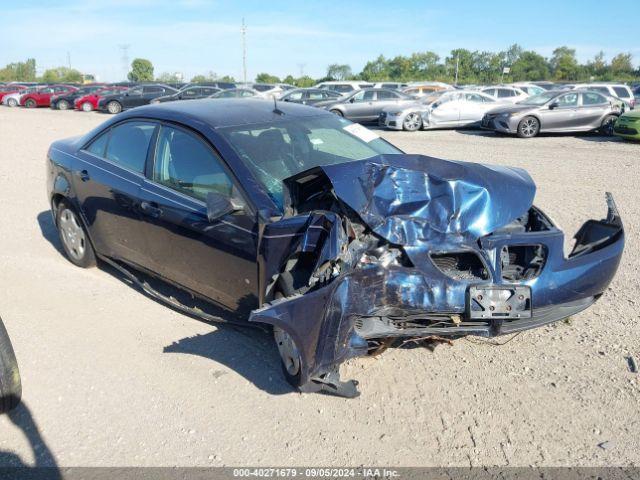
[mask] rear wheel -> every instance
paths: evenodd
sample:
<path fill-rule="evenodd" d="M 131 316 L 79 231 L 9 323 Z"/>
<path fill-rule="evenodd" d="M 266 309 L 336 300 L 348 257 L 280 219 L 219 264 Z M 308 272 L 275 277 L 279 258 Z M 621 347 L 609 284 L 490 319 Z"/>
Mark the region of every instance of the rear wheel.
<path fill-rule="evenodd" d="M 69 102 L 66 100 L 60 100 L 57 104 L 57 108 L 60 110 L 68 110 L 70 106 Z"/>
<path fill-rule="evenodd" d="M 602 122 L 599 130 L 603 134 L 607 136 L 612 136 L 614 132 L 614 125 L 618 118 L 616 115 L 610 114 L 605 117 Z"/>
<path fill-rule="evenodd" d="M 82 111 L 87 112 L 91 112 L 93 109 L 93 107 L 91 103 L 89 102 L 84 102 L 81 107 Z"/>
<path fill-rule="evenodd" d="M 62 200 L 57 209 L 56 220 L 59 236 L 68 259 L 77 266 L 87 268 L 95 266 L 96 262 L 95 254 L 87 233 L 83 224 L 76 212 L 66 201 Z"/>
<path fill-rule="evenodd" d="M 422 120 L 419 114 L 415 112 L 410 112 L 412 113 L 408 113 L 403 121 L 403 129 L 407 131 L 414 131 L 419 130 L 422 126 Z"/>
<path fill-rule="evenodd" d="M 519 124 L 517 133 L 518 137 L 523 138 L 532 138 L 538 135 L 540 128 L 540 124 L 537 118 L 532 116 L 528 116 L 523 118 Z"/>
<path fill-rule="evenodd" d="M 15 354 L 11 344 L 6 329 L 0 319 L 0 414 L 8 411 L 16 407 L 20 402 L 22 391 L 21 381 Z"/>
<path fill-rule="evenodd" d="M 16 107 L 18 104 L 17 100 L 15 98 L 11 98 L 7 101 L 7 105 L 10 107 Z"/>
<path fill-rule="evenodd" d="M 29 100 L 26 100 L 25 105 L 26 108 L 34 108 L 36 107 L 36 103 L 35 100 L 31 99 L 27 99 Z"/>
<path fill-rule="evenodd" d="M 112 101 L 107 104 L 107 110 L 112 114 L 117 114 L 121 112 L 122 110 L 122 106 L 119 102 L 115 101 Z"/>
<path fill-rule="evenodd" d="M 330 112 L 341 117 L 345 116 L 344 115 L 340 110 L 336 109 L 331 109 Z"/>

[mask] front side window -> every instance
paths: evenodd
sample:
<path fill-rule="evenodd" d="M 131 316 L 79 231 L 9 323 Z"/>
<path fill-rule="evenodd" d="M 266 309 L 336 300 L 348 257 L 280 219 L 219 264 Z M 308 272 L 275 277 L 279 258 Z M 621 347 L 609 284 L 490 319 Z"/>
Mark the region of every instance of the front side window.
<path fill-rule="evenodd" d="M 147 87 L 143 87 L 143 91 L 145 94 L 164 93 L 165 91 L 166 90 L 161 87 L 153 86 L 149 86 Z"/>
<path fill-rule="evenodd" d="M 367 102 L 375 100 L 375 98 L 376 92 L 372 91 L 366 91 L 364 92 L 363 101 Z"/>
<path fill-rule="evenodd" d="M 95 138 L 91 143 L 86 149 L 89 152 L 99 157 L 104 158 L 106 146 L 108 142 L 110 131 L 108 131 Z"/>
<path fill-rule="evenodd" d="M 471 102 L 482 103 L 489 100 L 484 97 L 483 96 L 476 93 L 466 93 L 465 96 L 466 100 Z"/>
<path fill-rule="evenodd" d="M 363 127 L 359 127 L 342 118 L 333 115 L 278 122 L 277 127 L 272 124 L 259 125 L 246 125 L 221 129 L 219 131 L 254 175 L 264 186 L 267 192 L 278 206 L 282 206 L 283 194 L 283 179 L 317 166 L 345 163 L 349 161 L 366 159 L 382 154 L 397 154 L 402 152 Z"/>
<path fill-rule="evenodd" d="M 129 95 L 141 95 L 142 93 L 142 88 L 140 87 L 136 87 L 138 88 L 134 88 L 128 91 Z"/>
<path fill-rule="evenodd" d="M 185 98 L 191 98 L 196 97 L 200 95 L 201 89 L 198 87 L 194 87 L 196 88 L 191 88 L 184 91 L 183 90 L 182 96 Z"/>
<path fill-rule="evenodd" d="M 159 134 L 153 173 L 153 181 L 205 202 L 208 192 L 215 192 L 231 197 L 233 184 L 224 169 L 220 160 L 210 147 L 201 139 L 180 129 L 162 126 Z"/>
<path fill-rule="evenodd" d="M 559 107 L 573 107 L 577 106 L 578 102 L 578 94 L 576 93 L 573 93 L 569 94 L 563 95 L 559 97 L 557 102 Z"/>
<path fill-rule="evenodd" d="M 298 92 L 293 92 L 286 97 L 290 100 L 301 100 L 303 96 L 303 92 L 301 91 L 296 91 Z"/>
<path fill-rule="evenodd" d="M 138 173 L 144 172 L 145 163 L 151 138 L 156 127 L 155 123 L 137 121 L 133 121 L 118 125 L 111 130 L 110 138 L 108 142 L 105 157 L 109 160 L 123 167 Z"/>
<path fill-rule="evenodd" d="M 308 93 L 308 99 L 311 100 L 322 100 L 326 98 L 335 98 L 328 95 L 326 92 L 310 91 Z"/>

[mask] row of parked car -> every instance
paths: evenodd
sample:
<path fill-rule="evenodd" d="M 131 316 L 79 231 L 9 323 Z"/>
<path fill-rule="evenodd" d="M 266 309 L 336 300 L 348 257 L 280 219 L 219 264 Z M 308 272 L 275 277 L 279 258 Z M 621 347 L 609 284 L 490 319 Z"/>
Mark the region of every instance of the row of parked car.
<path fill-rule="evenodd" d="M 114 114 L 142 105 L 205 98 L 267 98 L 319 107 L 355 122 L 376 122 L 385 128 L 409 131 L 425 129 L 457 128 L 478 126 L 483 128 L 527 138 L 543 132 L 578 132 L 595 130 L 634 139 L 640 137 L 639 119 L 640 113 L 633 112 L 640 86 L 632 88 L 626 85 L 610 83 L 592 84 L 556 84 L 549 82 L 517 83 L 507 85 L 455 87 L 441 82 L 428 82 L 409 84 L 394 82 L 373 83 L 354 81 L 321 82 L 313 88 L 297 88 L 284 84 L 237 84 L 221 82 L 175 86 L 160 84 L 133 85 L 129 84 L 95 84 L 79 87 L 68 85 L 31 86 L 18 84 L 0 85 L 0 99 L 4 105 L 32 108 L 49 106 L 54 109 L 91 111 L 96 110 Z"/>

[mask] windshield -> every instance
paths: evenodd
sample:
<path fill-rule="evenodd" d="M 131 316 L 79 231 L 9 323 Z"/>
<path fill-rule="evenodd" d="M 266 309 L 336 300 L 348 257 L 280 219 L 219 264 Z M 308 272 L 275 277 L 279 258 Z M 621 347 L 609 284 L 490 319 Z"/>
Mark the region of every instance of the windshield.
<path fill-rule="evenodd" d="M 382 154 L 402 154 L 400 150 L 383 140 L 375 133 L 359 125 L 334 115 L 320 116 L 275 123 L 230 127 L 219 130 L 239 156 L 262 184 L 275 203 L 282 209 L 283 195 L 283 179 L 317 166 L 337 164 L 370 158 Z"/>
<path fill-rule="evenodd" d="M 543 105 L 558 95 L 557 92 L 548 92 L 542 94 L 529 97 L 517 103 L 521 105 L 530 105 L 539 106 Z"/>

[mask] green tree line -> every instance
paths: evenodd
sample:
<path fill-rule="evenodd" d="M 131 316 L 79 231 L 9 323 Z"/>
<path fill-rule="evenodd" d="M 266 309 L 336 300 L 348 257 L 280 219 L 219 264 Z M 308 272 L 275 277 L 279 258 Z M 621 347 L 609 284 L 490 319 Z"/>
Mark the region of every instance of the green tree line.
<path fill-rule="evenodd" d="M 306 75 L 298 77 L 291 75 L 282 78 L 265 72 L 256 75 L 256 83 L 286 83 L 302 87 L 309 87 L 320 81 L 333 80 L 398 81 L 439 81 L 451 83 L 457 78 L 459 84 L 489 84 L 502 82 L 550 80 L 571 82 L 612 81 L 627 82 L 640 81 L 640 68 L 634 68 L 632 54 L 620 52 L 607 62 L 603 51 L 585 63 L 578 62 L 575 49 L 564 46 L 555 49 L 549 58 L 515 44 L 504 51 L 496 52 L 462 49 L 454 49 L 444 58 L 431 51 L 417 52 L 407 56 L 401 54 L 390 59 L 382 55 L 367 62 L 361 72 L 355 74 L 349 65 L 336 63 L 328 66 L 325 77 L 316 79 Z M 0 70 L 0 81 L 82 82 L 82 74 L 77 70 L 65 67 L 59 67 L 46 70 L 39 78 L 36 74 L 36 60 L 31 58 L 23 62 L 10 63 Z M 179 81 L 175 73 L 163 73 L 155 78 L 153 64 L 147 59 L 135 58 L 127 77 L 131 81 Z M 206 75 L 196 75 L 191 82 L 222 81 L 236 81 L 231 76 L 218 77 L 211 72 Z M 509 67 L 509 73 L 503 74 L 504 67 Z"/>

